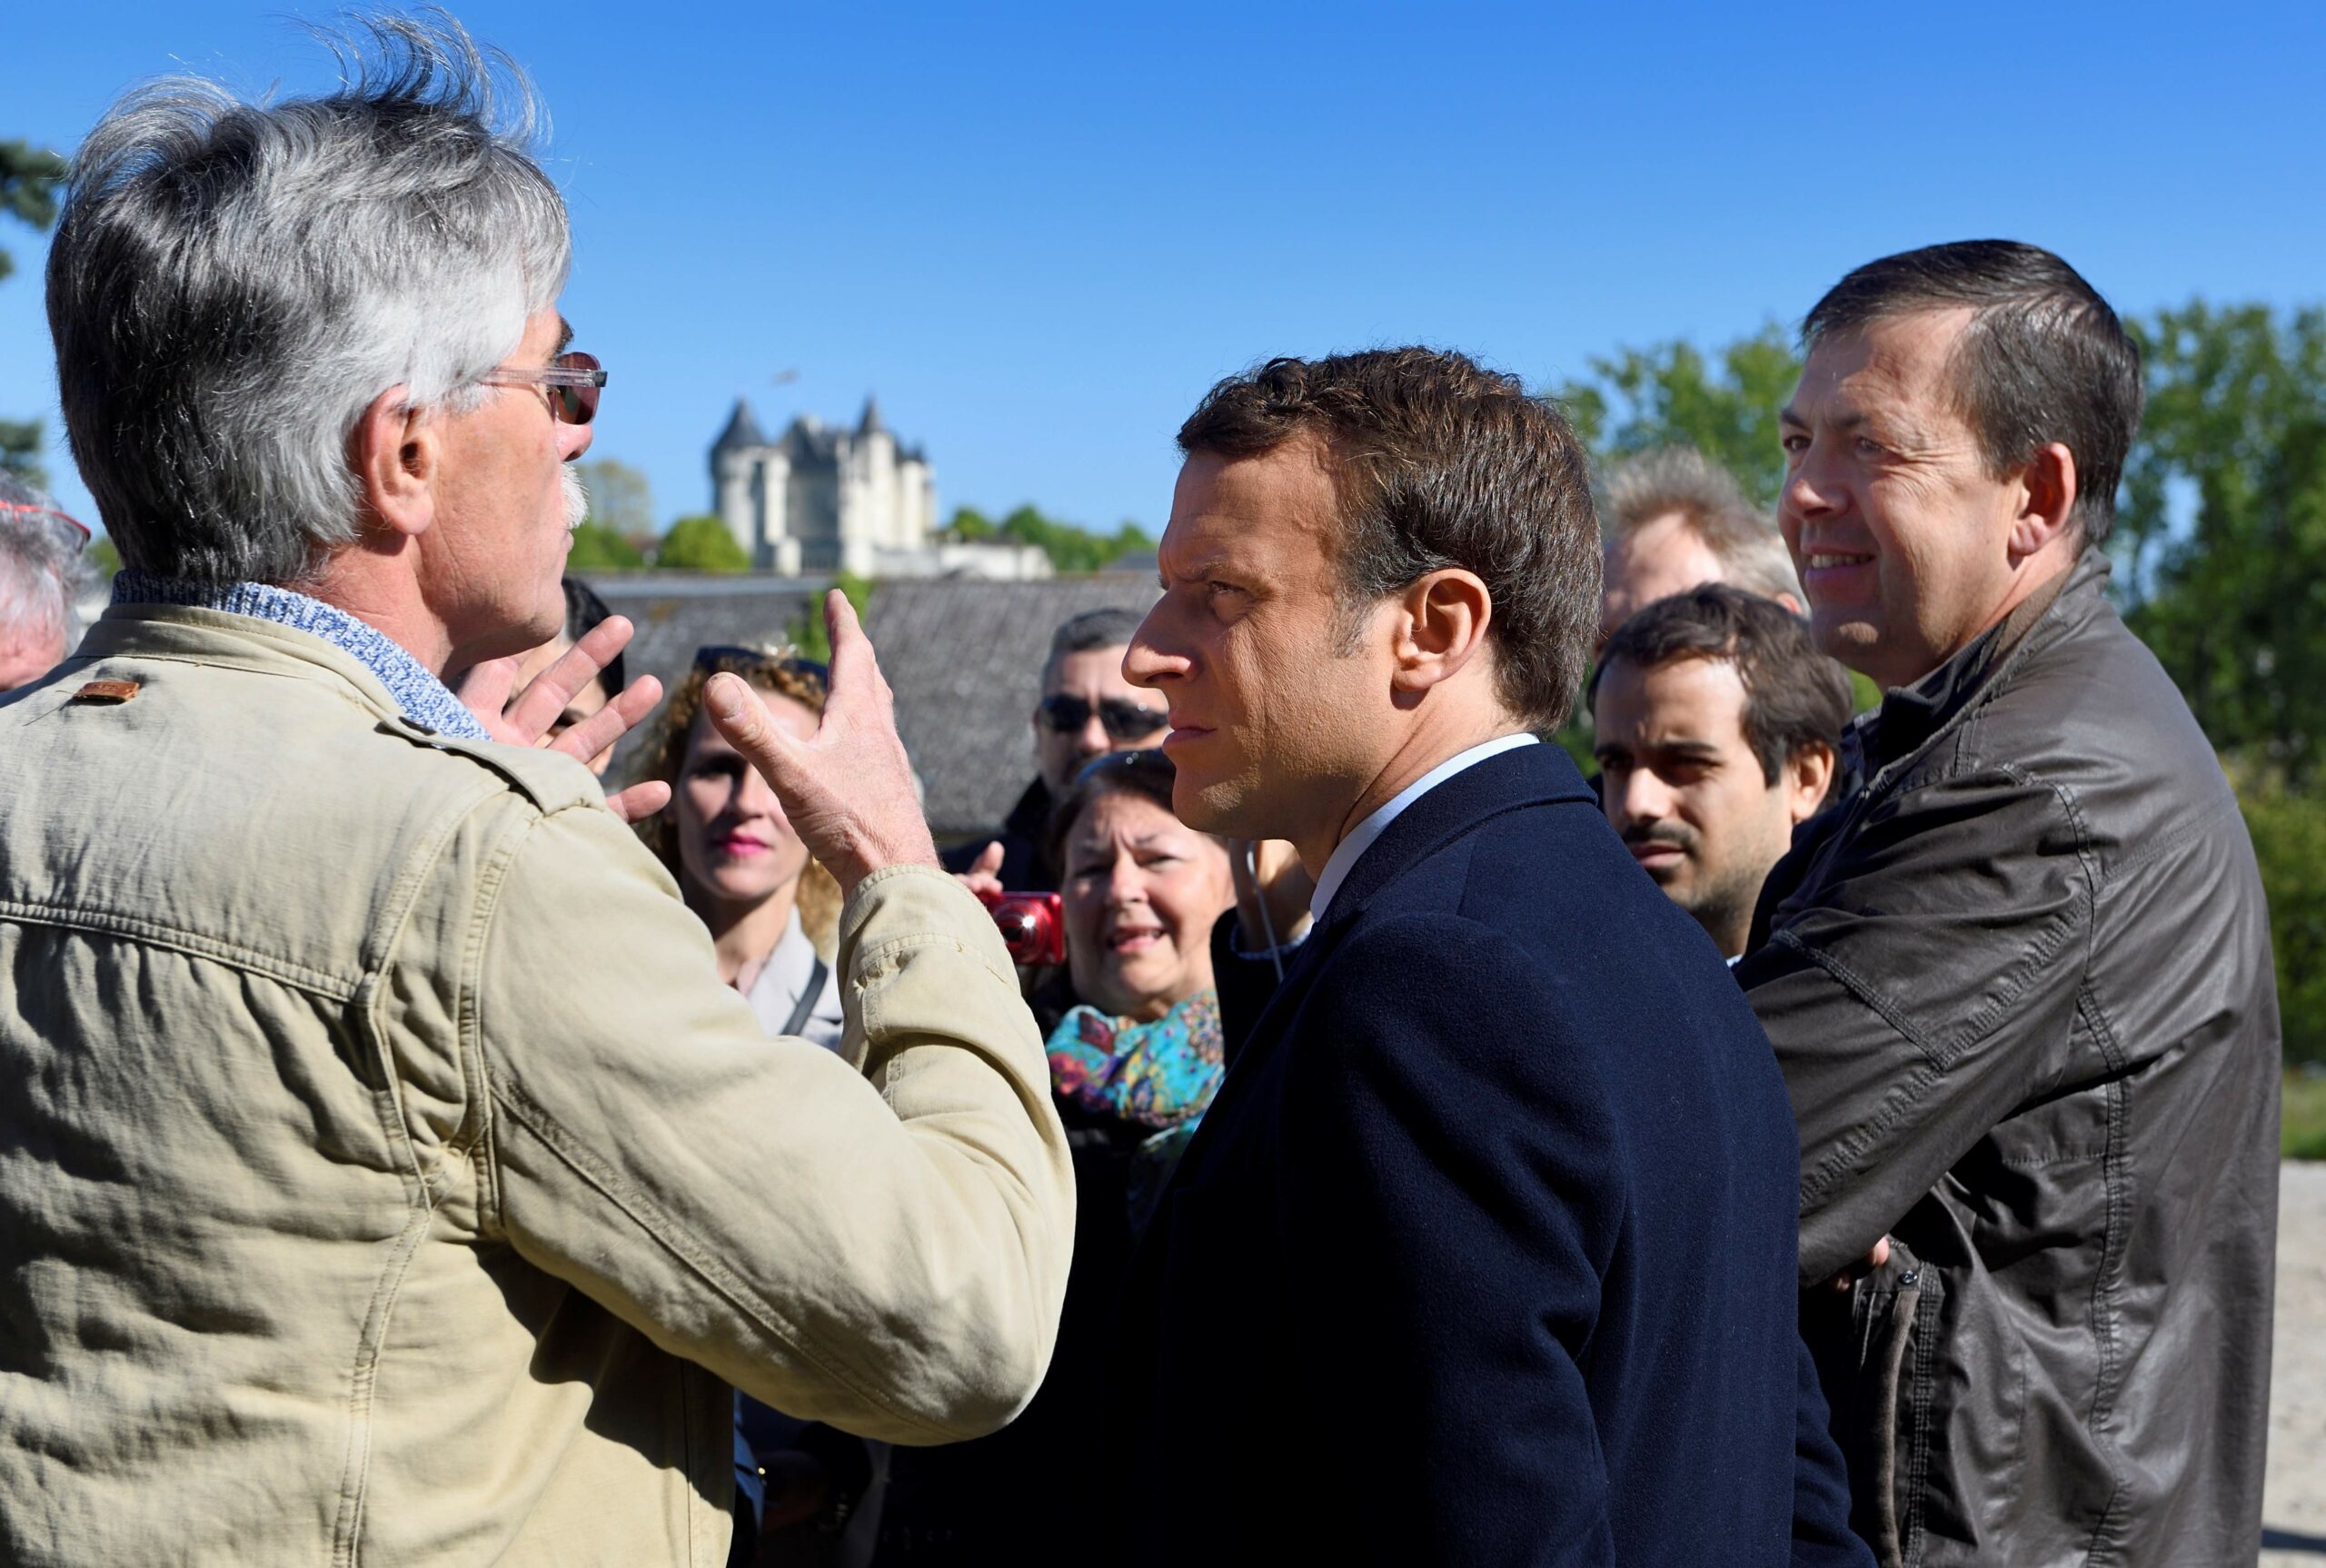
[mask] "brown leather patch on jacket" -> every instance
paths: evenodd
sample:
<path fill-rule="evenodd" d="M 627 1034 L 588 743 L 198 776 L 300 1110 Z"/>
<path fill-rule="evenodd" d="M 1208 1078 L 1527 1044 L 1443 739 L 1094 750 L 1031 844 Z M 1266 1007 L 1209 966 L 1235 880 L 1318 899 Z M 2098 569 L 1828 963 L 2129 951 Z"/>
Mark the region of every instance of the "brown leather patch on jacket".
<path fill-rule="evenodd" d="M 134 680 L 99 680 L 84 683 L 74 695 L 71 701 L 114 704 L 125 702 L 133 699 L 141 689 L 141 683 Z"/>

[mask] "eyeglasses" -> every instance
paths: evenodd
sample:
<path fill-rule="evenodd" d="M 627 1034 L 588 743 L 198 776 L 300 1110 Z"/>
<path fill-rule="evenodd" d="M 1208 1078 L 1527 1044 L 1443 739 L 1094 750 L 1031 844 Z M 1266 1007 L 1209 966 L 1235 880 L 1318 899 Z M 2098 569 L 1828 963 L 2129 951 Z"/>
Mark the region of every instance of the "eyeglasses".
<path fill-rule="evenodd" d="M 823 663 L 777 650 L 738 645 L 706 645 L 696 650 L 692 661 L 693 669 L 705 674 L 725 672 L 747 676 L 770 665 L 787 674 L 810 680 L 825 691 L 830 690 L 830 668 Z"/>
<path fill-rule="evenodd" d="M 560 354 L 541 371 L 527 371 L 498 366 L 481 379 L 483 385 L 537 385 L 543 388 L 553 420 L 570 424 L 586 425 L 594 419 L 609 375 L 595 356 L 585 352 L 571 352 Z"/>
<path fill-rule="evenodd" d="M 45 528 L 68 554 L 78 555 L 93 536 L 87 526 L 54 507 L 31 503 L 0 501 L 0 516 L 21 518 Z"/>
<path fill-rule="evenodd" d="M 1037 708 L 1046 727 L 1054 733 L 1068 734 L 1083 729 L 1095 713 L 1110 740 L 1120 742 L 1148 737 L 1168 725 L 1168 713 L 1121 699 L 1105 699 L 1095 706 L 1079 696 L 1059 693 L 1044 698 Z"/>

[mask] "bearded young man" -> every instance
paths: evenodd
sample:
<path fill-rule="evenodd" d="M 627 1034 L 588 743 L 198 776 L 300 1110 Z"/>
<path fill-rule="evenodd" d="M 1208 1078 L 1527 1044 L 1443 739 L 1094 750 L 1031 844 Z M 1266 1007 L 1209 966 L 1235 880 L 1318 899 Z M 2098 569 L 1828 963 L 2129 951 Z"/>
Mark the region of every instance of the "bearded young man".
<path fill-rule="evenodd" d="M 1126 1520 L 1137 1562 L 1565 1563 L 1853 1562 L 1833 1453 L 1794 1328 L 1794 1136 L 1767 1047 L 1711 943 L 1634 865 L 1563 751 L 1535 740 L 1566 716 L 1599 611 L 1598 537 L 1582 448 L 1556 412 L 1458 355 L 1408 349 L 1273 362 L 1216 386 L 1179 432 L 1186 459 L 1158 557 L 1163 595 L 1131 641 L 1125 673 L 1168 702 L 1176 809 L 1189 825 L 1243 839 L 1288 839 L 1315 885 L 1316 923 L 1247 1033 L 1134 1264 L 1121 1341 L 1117 1466 L 1133 1477 L 1186 1471 L 1193 1484 Z"/>
<path fill-rule="evenodd" d="M 1794 829 L 1823 808 L 1835 781 L 1835 763 L 1853 700 L 1842 667 L 1816 650 L 1801 619 L 1774 600 L 1725 585 L 1709 584 L 1656 600 L 1623 622 L 1601 653 L 1587 691 L 1604 811 L 1644 870 L 1701 926 L 1732 963 L 1744 950 L 1758 895 L 1769 870 L 1787 852 Z"/>
<path fill-rule="evenodd" d="M 2103 298 L 2060 258 L 2030 244 L 1971 241 L 1880 259 L 1843 278 L 1805 319 L 1806 366 L 1782 419 L 1787 466 L 1778 520 L 1802 572 L 1820 646 L 1889 689 L 1851 737 L 1864 784 L 1806 828 L 1767 881 L 1752 948 L 1736 969 L 1783 1067 L 1801 1129 L 1804 1320 L 1852 1469 L 1858 1524 L 1886 1563 L 2233 1563 L 2257 1551 L 2267 1421 L 2277 1178 L 2278 1018 L 2265 906 L 2238 804 L 2184 701 L 2108 602 L 2103 543 L 2143 399 L 2138 350 Z M 1837 1295 L 1825 1279 L 1883 1249 L 1888 1259 Z"/>
<path fill-rule="evenodd" d="M 936 863 L 871 650 L 835 594 L 831 699 L 812 738 L 787 735 L 733 676 L 713 681 L 708 707 L 849 895 L 840 933 L 849 1020 L 843 1054 L 763 1035 L 745 998 L 720 982 L 710 938 L 584 768 L 654 697 L 633 690 L 544 749 L 530 746 L 628 633 L 606 623 L 502 710 L 517 659 L 561 627 L 571 464 L 589 445 L 603 372 L 566 349 L 556 303 L 571 258 L 563 203 L 518 141 L 495 130 L 485 61 L 457 27 L 385 20 L 331 96 L 244 105 L 206 83 L 168 82 L 127 98 L 82 144 L 48 266 L 48 300 L 72 448 L 124 561 L 112 608 L 65 664 L 0 709 L 0 1559 L 11 1563 L 705 1564 L 727 1553 L 735 1384 L 789 1413 L 908 1443 L 995 1428 L 1031 1397 L 1053 1342 L 1072 1229 L 1070 1173 L 1039 1041 L 990 918 Z M 444 685 L 472 669 L 482 723 Z"/>

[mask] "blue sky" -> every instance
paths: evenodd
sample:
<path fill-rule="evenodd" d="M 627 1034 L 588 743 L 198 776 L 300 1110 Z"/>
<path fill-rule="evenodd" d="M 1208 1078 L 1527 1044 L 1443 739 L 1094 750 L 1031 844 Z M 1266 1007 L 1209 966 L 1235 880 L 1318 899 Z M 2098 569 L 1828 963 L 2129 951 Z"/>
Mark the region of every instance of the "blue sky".
<path fill-rule="evenodd" d="M 1168 514 L 1176 425 L 1211 381 L 1259 357 L 1410 340 L 1461 347 L 1541 383 L 1580 371 L 1587 355 L 1682 335 L 1713 342 L 1798 313 L 1848 265 L 1922 242 L 1993 233 L 2052 245 L 2130 312 L 2203 296 L 2293 304 L 2326 294 L 2326 6 L 2270 5 L 1626 6 L 596 5 L 489 3 L 452 9 L 532 72 L 555 119 L 549 164 L 572 205 L 578 256 L 564 310 L 612 372 L 596 449 L 648 472 L 661 521 L 707 505 L 706 450 L 740 392 L 771 427 L 801 409 L 850 420 L 873 391 L 895 430 L 929 448 L 943 505 L 1003 510 L 1023 500 L 1095 527 Z M 125 85 L 177 68 L 295 93 L 324 83 L 323 55 L 293 21 L 330 7 L 106 2 L 15 8 L 0 132 L 68 148 Z M 20 271 L 0 286 L 0 417 L 46 416 L 60 497 L 92 511 L 62 452 L 38 281 L 42 240 L 10 222 L 0 232 Z"/>

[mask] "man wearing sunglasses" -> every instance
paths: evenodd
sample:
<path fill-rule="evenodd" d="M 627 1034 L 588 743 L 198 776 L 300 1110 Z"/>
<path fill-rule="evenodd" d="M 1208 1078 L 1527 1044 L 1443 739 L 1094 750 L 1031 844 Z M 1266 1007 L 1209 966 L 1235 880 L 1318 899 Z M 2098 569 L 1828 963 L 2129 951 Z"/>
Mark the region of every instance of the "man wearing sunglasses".
<path fill-rule="evenodd" d="M 1050 809 L 1088 762 L 1109 752 L 1158 745 L 1167 727 L 1167 710 L 1154 696 L 1128 684 L 1121 670 L 1128 641 L 1142 619 L 1138 611 L 1108 607 L 1081 612 L 1060 625 L 1054 633 L 1042 672 L 1041 695 L 1031 716 L 1038 775 L 1012 809 L 999 838 L 957 848 L 946 857 L 949 869 L 992 874 L 1009 890 L 1054 891 L 1060 878 L 1043 849 Z"/>
<path fill-rule="evenodd" d="M 519 657 L 560 630 L 573 484 L 606 372 L 569 348 L 556 304 L 571 260 L 564 204 L 492 104 L 512 90 L 454 23 L 370 21 L 327 97 L 243 104 L 206 83 L 164 82 L 127 97 L 83 142 L 48 263 L 48 303 L 73 451 L 124 560 L 111 610 L 63 665 L 0 705 L 0 1563 L 705 1563 L 723 1558 L 730 1532 L 733 1389 L 865 1436 L 929 1444 L 991 1431 L 1031 1397 L 1053 1344 L 1073 1225 L 1070 1168 L 1039 1037 L 992 920 L 937 863 L 880 672 L 845 600 L 832 595 L 830 696 L 814 734 L 790 735 L 731 673 L 708 682 L 704 707 L 841 887 L 842 1049 L 765 1035 L 665 873 L 624 823 L 668 799 L 659 782 L 606 799 L 583 763 L 640 719 L 658 690 L 644 680 L 544 747 L 548 727 L 630 634 L 614 617 L 512 696 Z"/>

